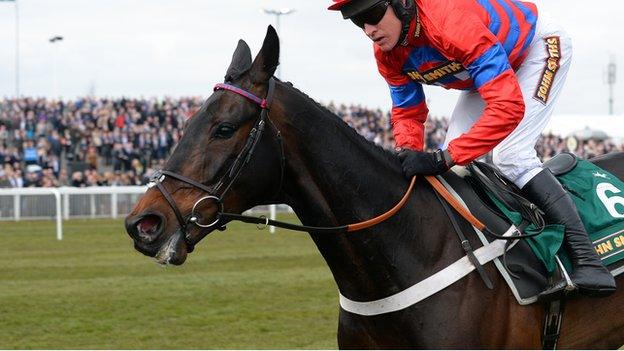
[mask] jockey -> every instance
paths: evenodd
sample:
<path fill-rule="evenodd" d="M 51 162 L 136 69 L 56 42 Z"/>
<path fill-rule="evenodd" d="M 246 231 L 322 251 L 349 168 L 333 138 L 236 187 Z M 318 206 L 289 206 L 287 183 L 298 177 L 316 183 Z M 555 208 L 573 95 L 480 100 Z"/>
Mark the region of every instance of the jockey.
<path fill-rule="evenodd" d="M 565 240 L 574 268 L 571 278 L 577 291 L 590 296 L 605 296 L 615 292 L 615 282 L 611 274 L 602 264 L 589 239 L 571 198 L 548 169 L 543 169 L 534 147 L 551 116 L 554 105 L 564 84 L 571 60 L 572 49 L 570 37 L 559 26 L 538 12 L 535 4 L 513 0 L 334 0 L 328 10 L 340 10 L 344 19 L 349 19 L 363 30 L 366 36 L 373 41 L 374 53 L 380 73 L 388 83 L 393 104 L 391 122 L 405 177 L 411 178 L 415 174 L 433 175 L 442 174 L 455 164 L 465 165 L 491 151 L 494 164 L 525 193 L 527 197 L 544 211 L 549 223 L 565 224 Z M 424 123 L 428 114 L 422 84 L 438 85 L 448 89 L 463 90 L 452 114 L 443 148 L 433 152 L 424 152 Z M 543 301 L 560 297 L 566 286 L 566 281 L 562 280 L 547 288 L 540 296 Z"/>

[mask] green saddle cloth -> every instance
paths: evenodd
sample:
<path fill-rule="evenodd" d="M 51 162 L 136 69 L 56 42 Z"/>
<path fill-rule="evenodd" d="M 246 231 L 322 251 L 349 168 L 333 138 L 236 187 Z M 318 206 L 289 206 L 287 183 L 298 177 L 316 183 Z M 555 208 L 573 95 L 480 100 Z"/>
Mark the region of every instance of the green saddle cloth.
<path fill-rule="evenodd" d="M 577 158 L 576 166 L 564 174 L 557 175 L 558 179 L 571 196 L 597 253 L 606 266 L 614 263 L 624 258 L 624 183 L 612 174 L 587 161 Z M 571 270 L 571 264 L 563 247 L 564 225 L 547 225 L 541 234 L 527 240 L 535 254 L 544 264 L 547 270 L 551 273 L 556 270 L 556 262 L 555 255 L 558 255 L 567 269 Z M 491 194 L 487 193 L 499 209 L 506 215 L 509 220 L 517 226 L 522 220 L 520 214 L 507 208 Z M 525 235 L 537 232 L 535 226 L 531 225 L 525 231 Z"/>

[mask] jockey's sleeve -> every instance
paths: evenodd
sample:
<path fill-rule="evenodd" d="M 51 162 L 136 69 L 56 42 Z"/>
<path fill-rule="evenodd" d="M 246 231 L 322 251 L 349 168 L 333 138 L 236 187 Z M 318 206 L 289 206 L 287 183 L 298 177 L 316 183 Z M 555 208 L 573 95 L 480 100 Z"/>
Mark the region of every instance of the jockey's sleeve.
<path fill-rule="evenodd" d="M 379 72 L 389 85 L 390 93 L 392 102 L 391 121 L 392 129 L 395 141 L 397 147 L 406 148 L 422 151 L 424 146 L 424 124 L 428 115 L 428 109 L 426 105 L 423 88 L 421 84 L 409 79 L 398 70 L 388 61 L 388 57 L 383 54 L 379 48 L 375 47 L 375 55 L 377 62 Z"/>
<path fill-rule="evenodd" d="M 465 67 L 473 80 L 474 85 L 485 102 L 485 107 L 483 113 L 467 133 L 463 134 L 449 143 L 448 150 L 456 164 L 464 165 L 492 150 L 497 145 L 517 127 L 524 115 L 525 107 L 522 93 L 516 76 L 510 65 L 507 53 L 496 37 L 474 13 L 460 9 L 453 0 L 441 0 L 432 3 L 435 8 L 423 15 L 421 21 L 431 35 L 431 41 L 448 59 L 457 61 Z"/>

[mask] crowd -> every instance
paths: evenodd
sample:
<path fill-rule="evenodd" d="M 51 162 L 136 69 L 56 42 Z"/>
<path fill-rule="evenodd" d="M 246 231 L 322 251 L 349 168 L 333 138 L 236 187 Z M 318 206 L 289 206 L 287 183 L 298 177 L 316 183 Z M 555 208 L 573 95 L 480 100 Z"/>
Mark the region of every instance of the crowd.
<path fill-rule="evenodd" d="M 390 113 L 378 109 L 374 110 L 365 108 L 359 105 L 335 105 L 331 102 L 328 106 L 329 110 L 336 114 L 366 138 L 388 149 L 394 149 L 394 141 L 390 125 Z M 575 138 L 571 141 L 566 138 L 550 134 L 543 134 L 536 146 L 537 153 L 544 161 L 563 151 L 570 151 L 583 158 L 590 158 L 607 153 L 617 151 L 624 151 L 624 145 L 616 143 L 612 140 L 597 140 L 593 139 L 581 140 Z M 448 125 L 448 118 L 439 116 L 429 116 L 425 125 L 425 149 L 432 151 L 443 147 Z"/>
<path fill-rule="evenodd" d="M 82 98 L 72 101 L 63 101 L 29 98 L 0 100 L 0 187 L 49 186 L 140 185 L 146 182 L 146 177 L 154 169 L 162 166 L 172 147 L 180 139 L 183 122 L 203 103 L 201 98 L 163 99 L 132 99 Z"/>
<path fill-rule="evenodd" d="M 162 168 L 165 160 L 181 136 L 183 123 L 204 102 L 198 97 L 173 99 L 115 99 L 86 97 L 70 101 L 61 101 L 36 98 L 0 99 L 0 187 L 26 187 L 136 185 L 144 184 L 155 169 Z M 389 113 L 378 109 L 371 109 L 358 105 L 337 105 L 331 102 L 327 107 L 366 138 L 388 149 L 394 148 L 394 141 L 389 123 Z M 560 152 L 573 148 L 573 152 L 582 157 L 591 157 L 613 151 L 624 149 L 609 141 L 584 140 L 572 142 L 556 135 L 543 135 L 536 149 L 540 156 L 547 159 Z M 430 116 L 426 124 L 426 149 L 433 150 L 442 147 L 448 122 L 447 118 Z"/>

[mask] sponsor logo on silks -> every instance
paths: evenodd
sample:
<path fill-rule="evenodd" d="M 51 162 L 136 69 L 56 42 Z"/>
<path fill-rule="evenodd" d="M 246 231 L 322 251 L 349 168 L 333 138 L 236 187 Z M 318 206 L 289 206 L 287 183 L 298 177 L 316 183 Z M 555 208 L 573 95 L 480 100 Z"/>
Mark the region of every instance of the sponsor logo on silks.
<path fill-rule="evenodd" d="M 544 38 L 545 45 L 548 53 L 548 58 L 543 73 L 542 72 L 540 83 L 534 95 L 534 98 L 544 104 L 548 102 L 550 92 L 557 72 L 560 66 L 561 53 L 560 40 L 558 36 L 553 36 Z"/>
<path fill-rule="evenodd" d="M 419 13 L 417 12 L 416 12 L 416 26 L 414 34 L 414 38 L 419 38 L 421 33 L 421 22 L 419 17 Z"/>
<path fill-rule="evenodd" d="M 460 63 L 456 62 L 448 62 L 423 72 L 415 71 L 417 70 L 406 71 L 405 74 L 411 78 L 411 79 L 423 84 L 436 84 L 436 83 L 449 75 L 454 75 L 461 80 L 465 80 L 469 78 L 469 75 L 462 76 L 461 73 L 466 71 L 464 67 Z"/>
<path fill-rule="evenodd" d="M 604 260 L 620 253 L 624 252 L 624 229 L 619 231 L 598 240 L 593 242 L 594 247 L 597 253 L 602 260 Z"/>
<path fill-rule="evenodd" d="M 596 171 L 597 172 L 593 172 L 592 174 L 594 177 L 598 177 L 602 178 L 607 179 L 609 178 L 607 174 Z"/>

